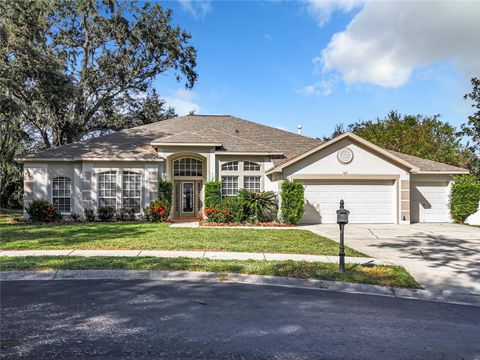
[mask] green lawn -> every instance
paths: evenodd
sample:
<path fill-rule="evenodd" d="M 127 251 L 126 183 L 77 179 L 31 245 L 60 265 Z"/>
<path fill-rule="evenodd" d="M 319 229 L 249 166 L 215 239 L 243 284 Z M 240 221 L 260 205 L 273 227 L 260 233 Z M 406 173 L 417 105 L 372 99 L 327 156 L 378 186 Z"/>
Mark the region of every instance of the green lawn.
<path fill-rule="evenodd" d="M 397 266 L 374 266 L 348 265 L 345 273 L 339 273 L 337 264 L 327 263 L 317 263 L 286 261 L 258 261 L 250 260 L 244 261 L 179 258 L 157 258 L 141 257 L 137 258 L 117 257 L 59 257 L 46 256 L 42 257 L 0 257 L 0 270 L 4 271 L 17 270 L 53 270 L 110 269 L 143 270 L 167 270 L 202 271 L 220 273 L 234 273 L 279 276 L 285 276 L 306 279 L 317 279 L 410 288 L 420 288 L 413 278 L 404 268 Z"/>
<path fill-rule="evenodd" d="M 244 252 L 268 252 L 333 255 L 338 254 L 338 244 L 332 240 L 314 234 L 308 231 L 293 229 L 284 230 L 227 228 L 171 228 L 168 224 L 152 223 L 140 223 L 87 223 L 46 225 L 16 224 L 0 225 L 0 249 L 6 250 L 21 249 L 151 249 L 174 250 L 210 250 Z M 347 247 L 346 256 L 367 256 Z"/>
<path fill-rule="evenodd" d="M 22 219 L 23 217 L 23 212 L 20 208 L 20 210 L 14 209 L 10 209 L 0 208 L 0 224 L 8 224 L 15 221 L 15 219 Z"/>

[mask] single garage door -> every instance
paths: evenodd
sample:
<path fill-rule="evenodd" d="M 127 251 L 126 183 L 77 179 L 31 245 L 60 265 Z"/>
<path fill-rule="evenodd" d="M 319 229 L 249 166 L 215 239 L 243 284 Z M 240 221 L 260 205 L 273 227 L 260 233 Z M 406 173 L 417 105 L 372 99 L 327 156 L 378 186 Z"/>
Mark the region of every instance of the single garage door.
<path fill-rule="evenodd" d="M 412 184 L 411 201 L 411 222 L 450 222 L 448 191 L 448 183 L 440 182 L 416 182 Z"/>
<path fill-rule="evenodd" d="M 305 213 L 301 223 L 336 223 L 336 211 L 339 207 L 339 203 L 342 198 L 345 202 L 345 208 L 350 211 L 350 223 L 394 223 L 394 210 L 396 202 L 394 192 L 394 181 L 338 181 L 305 181 Z"/>

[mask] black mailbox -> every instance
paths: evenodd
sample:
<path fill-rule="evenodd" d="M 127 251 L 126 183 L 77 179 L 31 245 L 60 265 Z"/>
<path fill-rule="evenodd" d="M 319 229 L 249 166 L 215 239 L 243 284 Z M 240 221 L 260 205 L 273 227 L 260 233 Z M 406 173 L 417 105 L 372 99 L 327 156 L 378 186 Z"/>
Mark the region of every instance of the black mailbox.
<path fill-rule="evenodd" d="M 350 211 L 345 209 L 344 208 L 344 202 L 342 199 L 340 202 L 340 210 L 339 208 L 336 212 L 337 214 L 337 223 L 340 224 L 347 224 L 348 222 L 349 215 Z"/>

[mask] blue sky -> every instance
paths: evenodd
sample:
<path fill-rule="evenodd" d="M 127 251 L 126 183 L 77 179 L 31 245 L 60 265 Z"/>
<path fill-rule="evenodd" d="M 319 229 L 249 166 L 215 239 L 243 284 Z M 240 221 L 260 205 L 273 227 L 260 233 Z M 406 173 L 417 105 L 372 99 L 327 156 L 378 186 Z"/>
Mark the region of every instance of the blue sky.
<path fill-rule="evenodd" d="M 162 6 L 174 9 L 174 21 L 192 34 L 191 42 L 198 50 L 198 81 L 192 91 L 186 91 L 170 76 L 163 76 L 155 81 L 156 90 L 181 114 L 192 109 L 201 114 L 230 114 L 268 125 L 294 131 L 297 124 L 302 124 L 304 135 L 320 137 L 331 133 L 336 123 L 348 123 L 385 116 L 391 109 L 410 114 L 441 114 L 443 119 L 459 127 L 471 112 L 470 104 L 462 98 L 470 90 L 469 77 L 475 74 L 480 75 L 479 57 L 476 49 L 465 50 L 470 40 L 465 34 L 478 29 L 475 18 L 466 18 L 465 14 L 480 12 L 480 7 L 473 3 L 465 3 L 462 8 L 454 3 L 443 2 L 449 6 L 435 6 L 438 24 L 431 20 L 427 26 L 416 29 L 414 24 L 431 16 L 432 8 L 418 8 L 413 1 L 409 5 L 381 3 L 363 3 L 359 1 L 249 2 L 186 1 L 178 2 L 161 2 Z M 408 20 L 384 20 L 400 12 L 411 13 L 418 17 Z M 451 26 L 450 35 L 439 34 L 439 27 L 447 28 Z"/>

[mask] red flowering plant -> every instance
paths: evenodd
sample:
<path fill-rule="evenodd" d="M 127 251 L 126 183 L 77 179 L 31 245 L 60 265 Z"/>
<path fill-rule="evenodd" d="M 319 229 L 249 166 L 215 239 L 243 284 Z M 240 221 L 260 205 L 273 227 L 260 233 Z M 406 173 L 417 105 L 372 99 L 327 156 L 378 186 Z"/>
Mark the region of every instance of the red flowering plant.
<path fill-rule="evenodd" d="M 35 222 L 55 222 L 61 220 L 61 215 L 58 211 L 53 204 L 50 203 L 46 200 L 33 200 L 26 209 L 27 213 L 29 216 L 30 221 Z"/>
<path fill-rule="evenodd" d="M 150 221 L 163 222 L 168 221 L 170 213 L 170 207 L 166 204 L 160 200 L 156 200 L 151 202 L 150 203 L 144 210 L 146 220 Z"/>
<path fill-rule="evenodd" d="M 205 209 L 204 213 L 208 222 L 215 223 L 222 223 L 229 222 L 229 210 L 223 209 L 219 209 L 214 207 L 210 207 L 210 208 Z"/>

